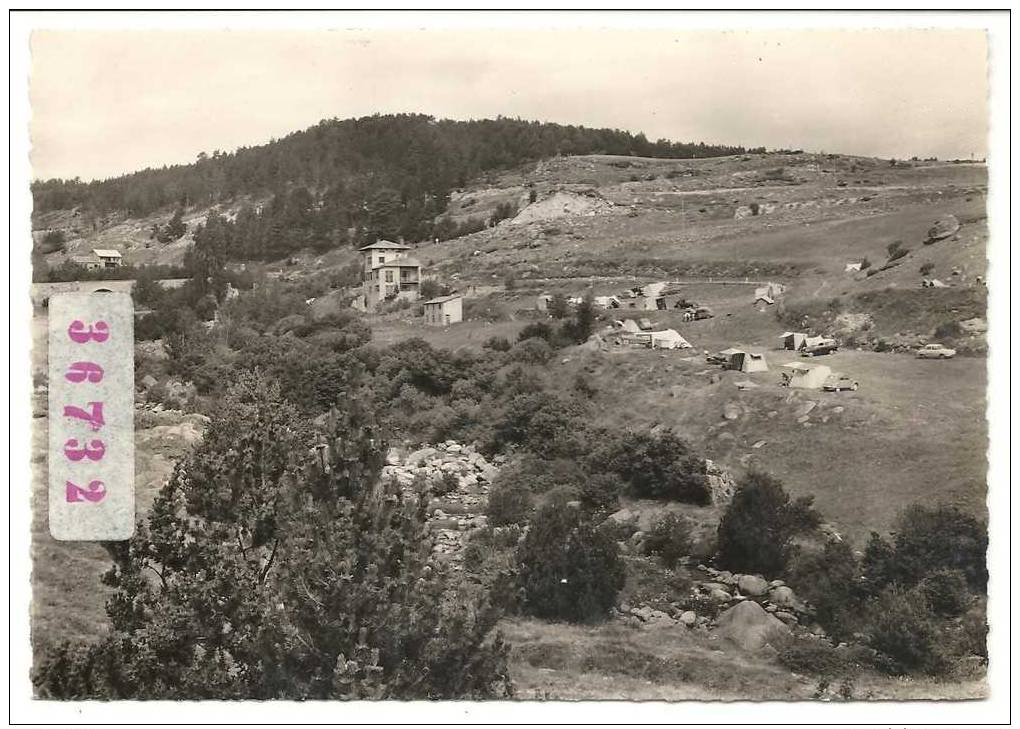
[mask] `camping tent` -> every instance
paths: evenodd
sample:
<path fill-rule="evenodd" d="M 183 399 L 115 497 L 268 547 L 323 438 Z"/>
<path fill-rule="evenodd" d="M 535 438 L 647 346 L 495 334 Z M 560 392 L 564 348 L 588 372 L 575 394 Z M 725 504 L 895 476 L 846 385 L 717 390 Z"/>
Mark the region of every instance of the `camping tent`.
<path fill-rule="evenodd" d="M 807 335 L 803 333 L 793 332 L 786 331 L 779 338 L 783 340 L 783 347 L 784 349 L 797 351 L 804 347 L 807 339 Z"/>
<path fill-rule="evenodd" d="M 648 331 L 652 330 L 653 325 L 649 319 L 645 318 L 638 319 L 638 325 L 641 330 Z"/>
<path fill-rule="evenodd" d="M 763 371 L 768 371 L 767 361 L 762 353 L 754 353 L 736 349 L 728 349 L 723 351 L 719 354 L 725 355 L 727 359 L 726 369 L 730 369 L 747 373 Z"/>
<path fill-rule="evenodd" d="M 825 365 L 795 362 L 783 365 L 784 375 L 789 376 L 788 386 L 793 388 L 812 389 L 821 389 L 825 382 L 832 373 L 831 368 Z"/>
<path fill-rule="evenodd" d="M 689 348 L 693 346 L 674 329 L 667 329 L 650 333 L 650 344 L 653 349 L 666 349 Z"/>
<path fill-rule="evenodd" d="M 638 323 L 631 319 L 627 319 L 623 321 L 621 326 L 624 331 L 634 333 L 641 331 L 641 329 L 638 324 Z"/>
<path fill-rule="evenodd" d="M 858 272 L 862 270 L 862 262 L 858 261 L 859 262 L 846 262 L 844 272 Z"/>

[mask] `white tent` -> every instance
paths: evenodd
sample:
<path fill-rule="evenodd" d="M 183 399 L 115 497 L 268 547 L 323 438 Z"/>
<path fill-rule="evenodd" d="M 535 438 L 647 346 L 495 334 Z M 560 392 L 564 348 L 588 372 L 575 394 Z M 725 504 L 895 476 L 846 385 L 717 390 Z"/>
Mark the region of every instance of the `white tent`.
<path fill-rule="evenodd" d="M 796 351 L 803 348 L 808 337 L 803 333 L 786 331 L 779 338 L 783 340 L 784 349 Z"/>
<path fill-rule="evenodd" d="M 636 333 L 641 331 L 641 329 L 638 324 L 638 323 L 631 319 L 627 319 L 622 322 L 622 329 L 627 332 Z"/>
<path fill-rule="evenodd" d="M 825 365 L 794 362 L 783 365 L 784 375 L 789 377 L 788 386 L 792 388 L 811 389 L 821 389 L 825 382 L 832 373 L 831 368 Z"/>
<path fill-rule="evenodd" d="M 653 349 L 666 349 L 689 348 L 692 346 L 680 333 L 673 329 L 668 329 L 650 333 L 650 344 Z"/>
<path fill-rule="evenodd" d="M 862 262 L 858 261 L 859 262 L 846 262 L 844 272 L 858 272 L 862 270 Z"/>
<path fill-rule="evenodd" d="M 727 357 L 726 369 L 734 370 L 748 373 L 768 370 L 767 361 L 762 353 L 754 353 L 732 348 L 719 353 Z"/>

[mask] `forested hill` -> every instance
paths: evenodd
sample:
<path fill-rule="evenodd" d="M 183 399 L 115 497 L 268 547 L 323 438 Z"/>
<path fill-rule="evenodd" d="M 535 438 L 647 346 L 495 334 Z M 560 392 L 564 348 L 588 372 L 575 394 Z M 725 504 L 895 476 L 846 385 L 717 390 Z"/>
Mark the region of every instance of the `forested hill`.
<path fill-rule="evenodd" d="M 297 226 L 308 230 L 291 232 L 300 239 L 279 244 L 288 250 L 300 244 L 327 247 L 342 242 L 354 243 L 381 235 L 421 239 L 433 234 L 433 220 L 445 209 L 450 192 L 480 173 L 558 155 L 598 153 L 652 157 L 689 158 L 737 154 L 748 151 L 741 147 L 647 140 L 643 134 L 504 118 L 470 121 L 437 120 L 429 116 L 408 114 L 325 120 L 311 128 L 265 144 L 228 153 L 201 154 L 195 163 L 150 169 L 103 181 L 47 180 L 31 185 L 36 213 L 78 207 L 91 214 L 121 212 L 138 217 L 169 209 L 211 205 L 246 195 L 272 199 L 270 212 L 274 228 Z M 284 251 L 250 251 L 256 257 Z"/>

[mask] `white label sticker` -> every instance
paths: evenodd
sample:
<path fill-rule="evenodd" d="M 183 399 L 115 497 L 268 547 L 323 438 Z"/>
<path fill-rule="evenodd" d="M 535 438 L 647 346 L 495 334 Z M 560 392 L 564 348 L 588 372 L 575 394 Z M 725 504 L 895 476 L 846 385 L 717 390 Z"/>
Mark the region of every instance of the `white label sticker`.
<path fill-rule="evenodd" d="M 51 535 L 57 540 L 108 541 L 128 539 L 133 534 L 135 517 L 134 472 L 134 377 L 133 304 L 129 293 L 57 293 L 49 301 L 49 412 L 49 519 Z"/>

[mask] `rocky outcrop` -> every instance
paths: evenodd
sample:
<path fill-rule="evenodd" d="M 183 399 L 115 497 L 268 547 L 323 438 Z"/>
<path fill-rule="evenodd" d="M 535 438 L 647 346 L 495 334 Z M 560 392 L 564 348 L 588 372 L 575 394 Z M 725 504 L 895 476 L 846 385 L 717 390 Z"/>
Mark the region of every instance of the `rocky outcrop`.
<path fill-rule="evenodd" d="M 717 506 L 724 506 L 730 502 L 736 487 L 735 481 L 730 473 L 710 460 L 706 459 L 705 464 L 706 474 L 712 505 Z"/>
<path fill-rule="evenodd" d="M 406 490 L 427 489 L 431 495 L 427 512 L 427 525 L 434 540 L 433 551 L 436 558 L 446 562 L 455 570 L 463 569 L 462 549 L 469 532 L 487 526 L 486 508 L 490 485 L 498 473 L 503 460 L 501 456 L 489 461 L 471 445 L 463 445 L 454 441 L 418 448 L 404 456 L 396 449 L 387 453 L 386 463 L 381 472 L 381 478 L 394 480 Z"/>

